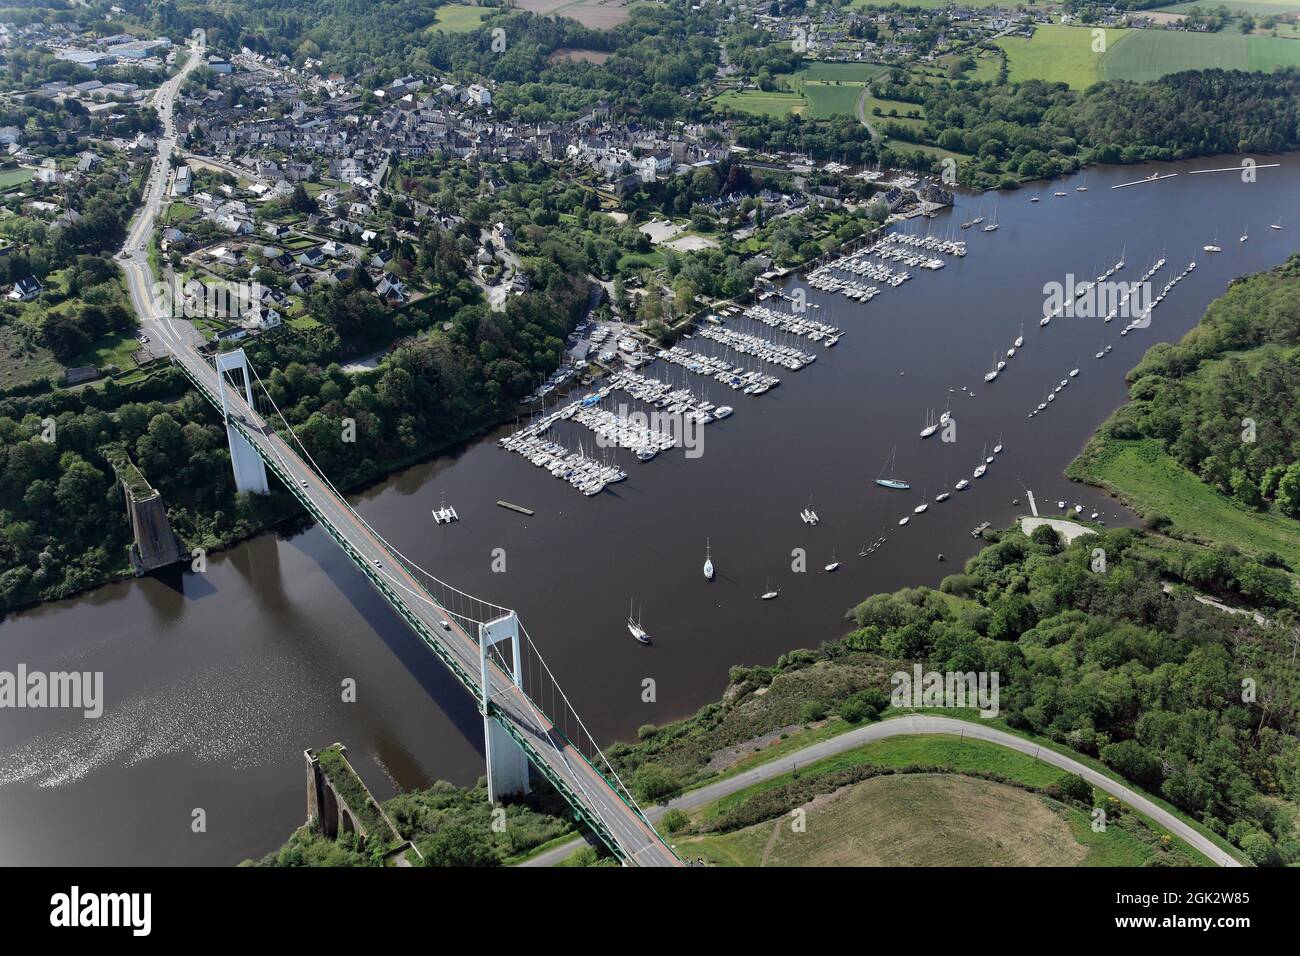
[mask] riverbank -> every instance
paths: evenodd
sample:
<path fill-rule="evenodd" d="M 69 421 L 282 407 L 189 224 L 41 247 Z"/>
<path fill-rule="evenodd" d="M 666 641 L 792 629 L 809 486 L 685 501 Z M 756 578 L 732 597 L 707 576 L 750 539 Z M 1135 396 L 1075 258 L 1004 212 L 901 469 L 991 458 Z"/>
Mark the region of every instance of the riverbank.
<path fill-rule="evenodd" d="M 1300 255 L 1279 267 L 1235 280 L 1227 291 L 1209 305 L 1198 324 L 1176 344 L 1152 347 L 1128 374 L 1129 396 L 1109 417 L 1066 471 L 1069 476 L 1105 489 L 1143 517 L 1147 525 L 1173 537 L 1204 545 L 1230 546 L 1296 572 L 1300 567 L 1300 470 L 1300 445 L 1294 438 L 1294 409 L 1300 377 L 1294 370 L 1300 347 Z"/>

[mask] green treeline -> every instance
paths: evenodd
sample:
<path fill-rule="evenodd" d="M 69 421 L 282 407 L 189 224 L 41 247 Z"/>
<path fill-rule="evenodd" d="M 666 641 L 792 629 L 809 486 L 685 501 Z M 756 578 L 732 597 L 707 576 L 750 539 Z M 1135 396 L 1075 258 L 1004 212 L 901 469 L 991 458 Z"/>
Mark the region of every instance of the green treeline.
<path fill-rule="evenodd" d="M 1104 453 L 1108 440 L 1155 438 L 1170 456 L 1206 483 L 1246 507 L 1263 512 L 1275 510 L 1290 518 L 1300 518 L 1300 410 L 1295 399 L 1300 393 L 1300 258 L 1299 254 L 1273 270 L 1234 281 L 1223 296 L 1211 303 L 1200 323 L 1178 343 L 1156 344 L 1129 374 L 1130 401 L 1115 412 L 1081 459 L 1081 469 L 1086 474 L 1090 457 Z"/>
<path fill-rule="evenodd" d="M 1130 782 L 1162 798 L 1231 843 L 1257 864 L 1300 863 L 1296 826 L 1300 784 L 1300 676 L 1293 665 L 1295 598 L 1291 588 L 1273 626 L 1262 626 L 1163 590 L 1163 583 L 1177 582 L 1195 547 L 1171 550 L 1150 535 L 1125 529 L 1085 537 L 1064 549 L 1053 530 L 1040 527 L 1031 538 L 1010 531 L 970 560 L 962 573 L 945 578 L 941 592 L 920 588 L 872 596 L 849 613 L 855 629 L 843 639 L 783 655 L 774 666 L 734 667 L 726 696 L 682 722 L 641 728 L 639 744 L 610 747 L 608 754 L 644 799 L 655 801 L 710 777 L 709 761 L 725 747 L 751 749 L 754 738 L 835 713 L 852 722 L 888 715 L 889 674 L 918 662 L 933 671 L 997 671 L 1000 676 L 1000 721 L 1097 759 Z M 1278 573 L 1237 556 L 1237 573 Z M 1106 571 L 1093 571 L 1095 547 L 1106 551 Z M 1243 693 L 1247 679 L 1256 696 Z"/>

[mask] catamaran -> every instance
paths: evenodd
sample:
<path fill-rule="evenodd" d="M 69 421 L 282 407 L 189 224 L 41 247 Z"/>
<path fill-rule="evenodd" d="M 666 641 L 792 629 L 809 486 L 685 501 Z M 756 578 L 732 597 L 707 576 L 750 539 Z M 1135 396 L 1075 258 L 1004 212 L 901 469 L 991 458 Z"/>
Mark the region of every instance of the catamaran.
<path fill-rule="evenodd" d="M 706 559 L 703 568 L 703 573 L 706 579 L 710 581 L 714 579 L 715 572 L 711 557 L 708 539 L 706 537 Z"/>
<path fill-rule="evenodd" d="M 1220 246 L 1217 243 L 1217 234 L 1216 234 L 1212 243 L 1203 246 L 1203 250 L 1209 253 L 1218 253 L 1222 251 Z"/>
<path fill-rule="evenodd" d="M 801 516 L 805 523 L 815 526 L 820 520 L 817 514 L 813 509 L 812 504 L 812 496 L 810 495 L 808 506 L 801 512 Z"/>
<path fill-rule="evenodd" d="M 647 645 L 651 643 L 650 636 L 646 630 L 641 625 L 640 611 L 638 608 L 638 617 L 634 621 L 632 617 L 632 600 L 630 597 L 629 604 L 629 614 L 627 622 L 627 626 L 630 633 L 638 642 Z"/>
<path fill-rule="evenodd" d="M 894 446 L 885 464 L 875 482 L 878 486 L 896 490 L 907 490 L 911 487 L 909 482 L 894 477 L 894 467 L 896 455 L 896 446 Z M 889 471 L 889 478 L 881 477 L 887 468 Z"/>

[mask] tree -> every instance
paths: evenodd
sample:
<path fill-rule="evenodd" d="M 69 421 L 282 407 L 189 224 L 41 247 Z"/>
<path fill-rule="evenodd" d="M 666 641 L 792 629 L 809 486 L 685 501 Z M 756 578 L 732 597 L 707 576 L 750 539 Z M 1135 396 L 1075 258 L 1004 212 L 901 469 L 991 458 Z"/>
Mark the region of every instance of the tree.
<path fill-rule="evenodd" d="M 1124 778 L 1152 792 L 1159 792 L 1163 777 L 1163 770 L 1159 758 L 1134 740 L 1123 740 L 1102 747 L 1100 751 L 1101 759 Z"/>
<path fill-rule="evenodd" d="M 464 824 L 447 820 L 430 836 L 419 843 L 420 850 L 424 857 L 426 866 L 451 867 L 490 867 L 499 865 L 499 860 L 490 842 L 484 839 L 484 834 Z"/>
<path fill-rule="evenodd" d="M 1300 518 L 1300 462 L 1289 466 L 1278 484 L 1276 500 L 1281 511 L 1289 517 Z"/>

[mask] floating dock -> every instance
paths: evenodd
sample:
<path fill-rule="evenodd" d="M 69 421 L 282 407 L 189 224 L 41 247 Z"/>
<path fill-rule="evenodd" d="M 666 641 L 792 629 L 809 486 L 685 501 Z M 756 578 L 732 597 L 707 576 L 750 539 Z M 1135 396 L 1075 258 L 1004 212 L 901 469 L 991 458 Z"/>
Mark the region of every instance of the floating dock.
<path fill-rule="evenodd" d="M 503 500 L 497 500 L 496 504 L 501 507 L 525 515 L 530 516 L 534 515 L 534 511 L 519 505 Z"/>
<path fill-rule="evenodd" d="M 1134 181 L 1120 184 L 1112 185 L 1110 189 L 1117 189 L 1140 184 L 1162 181 L 1166 179 L 1176 177 L 1178 173 L 1170 173 L 1162 175 L 1149 177 Z"/>
<path fill-rule="evenodd" d="M 984 521 L 978 525 L 975 529 L 972 530 L 971 535 L 974 538 L 979 538 L 985 530 L 992 526 L 990 521 Z"/>

